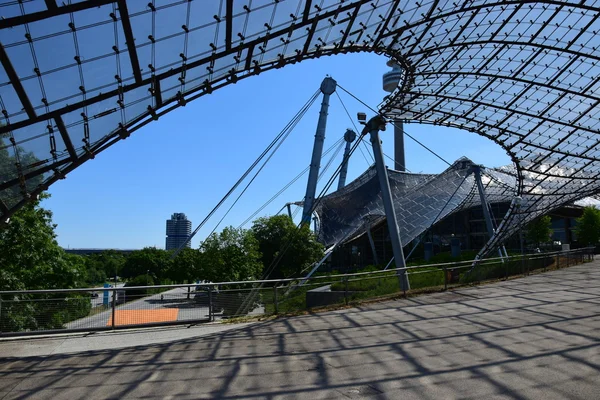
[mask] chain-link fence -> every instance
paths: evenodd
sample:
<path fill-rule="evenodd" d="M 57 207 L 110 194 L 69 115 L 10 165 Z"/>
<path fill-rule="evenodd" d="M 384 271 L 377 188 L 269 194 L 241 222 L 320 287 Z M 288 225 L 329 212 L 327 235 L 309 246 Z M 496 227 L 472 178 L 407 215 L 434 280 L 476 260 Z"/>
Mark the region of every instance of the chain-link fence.
<path fill-rule="evenodd" d="M 551 252 L 490 259 L 412 266 L 406 268 L 410 283 L 409 292 L 401 292 L 397 270 L 377 270 L 348 274 L 334 274 L 315 276 L 307 280 L 290 279 L 241 282 L 227 282 L 180 285 L 134 287 L 115 287 L 57 290 L 6 291 L 0 293 L 0 335 L 12 335 L 48 332 L 74 332 L 172 324 L 192 324 L 241 317 L 289 313 L 331 306 L 335 306 L 397 295 L 406 295 L 429 291 L 438 291 L 488 280 L 503 279 L 513 276 L 567 267 L 594 260 L 594 247 L 564 252 Z"/>

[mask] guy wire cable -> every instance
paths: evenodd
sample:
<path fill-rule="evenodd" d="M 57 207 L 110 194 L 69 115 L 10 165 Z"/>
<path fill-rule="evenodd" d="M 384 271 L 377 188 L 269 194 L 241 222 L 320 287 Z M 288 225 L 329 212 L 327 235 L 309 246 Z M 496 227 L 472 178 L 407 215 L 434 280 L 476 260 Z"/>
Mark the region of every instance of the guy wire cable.
<path fill-rule="evenodd" d="M 428 147 L 408 133 L 403 129 L 403 133 L 435 156 L 444 162 L 451 167 L 452 164 Z M 338 87 L 348 94 L 375 113 L 379 115 L 379 112 L 364 102 L 347 90 L 342 87 L 338 82 L 337 87 Z M 386 121 L 394 126 L 396 126 L 393 121 Z"/>
<path fill-rule="evenodd" d="M 293 237 L 290 237 L 278 253 L 276 258 L 271 263 L 267 269 L 263 273 L 263 280 L 266 280 L 270 274 L 279 263 L 291 245 Z M 345 160 L 340 164 L 337 168 L 316 199 L 311 208 L 311 215 L 317 205 L 324 195 L 329 189 L 335 180 L 341 169 Z M 264 285 L 264 282 L 257 286 L 258 287 L 253 288 L 236 312 L 236 314 L 246 309 L 256 296 L 258 292 Z M 353 145 L 349 153 L 348 158 L 352 155 L 360 143 L 360 141 L 356 141 Z M 302 225 L 300 222 L 292 234 L 296 234 Z"/>
<path fill-rule="evenodd" d="M 171 259 L 175 258 L 179 253 L 220 207 L 258 164 L 285 133 L 293 122 L 301 113 L 306 112 L 305 109 L 309 108 L 319 95 L 321 89 L 318 89 L 305 104 L 302 108 L 292 119 L 286 126 L 268 146 L 246 171 L 244 173 L 227 193 L 223 197 L 219 202 L 209 213 L 199 225 L 195 229 L 185 242 L 183 242 L 177 250 L 171 255 Z"/>
<path fill-rule="evenodd" d="M 287 184 L 268 200 L 243 222 L 237 228 L 241 228 L 245 225 L 272 202 L 300 178 L 310 169 L 310 164 L 302 171 L 291 180 Z M 343 141 L 343 137 L 342 137 L 327 149 L 323 154 L 324 156 L 333 150 L 336 145 Z M 276 215 L 280 213 L 285 207 L 285 204 L 278 212 Z"/>

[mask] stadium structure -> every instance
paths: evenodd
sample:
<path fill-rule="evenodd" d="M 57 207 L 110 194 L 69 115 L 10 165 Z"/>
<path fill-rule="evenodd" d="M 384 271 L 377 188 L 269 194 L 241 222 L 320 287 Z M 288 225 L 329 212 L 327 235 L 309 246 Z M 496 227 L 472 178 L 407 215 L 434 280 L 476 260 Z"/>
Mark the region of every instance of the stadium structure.
<path fill-rule="evenodd" d="M 381 218 L 381 209 L 367 200 L 350 215 L 336 215 L 334 203 L 344 201 L 343 193 L 379 182 L 382 207 L 387 220 L 397 266 L 405 260 L 401 246 L 444 214 L 477 202 L 487 203 L 482 193 L 510 200 L 507 212 L 496 228 L 487 224 L 490 236 L 480 254 L 493 252 L 522 225 L 549 211 L 600 192 L 599 123 L 600 50 L 597 45 L 597 33 L 600 29 L 600 3 L 593 1 L 498 1 L 488 0 L 450 1 L 302 0 L 250 2 L 233 0 L 199 1 L 162 1 L 90 0 L 77 2 L 36 1 L 0 4 L 0 109 L 0 218 L 5 224 L 15 211 L 79 166 L 166 113 L 242 79 L 311 58 L 353 52 L 373 52 L 388 56 L 399 81 L 361 133 L 370 135 L 376 160 L 381 154 L 378 133 L 388 124 L 424 123 L 455 127 L 485 136 L 505 149 L 514 163 L 509 171 L 493 171 L 460 159 L 435 178 L 387 172 L 382 160 L 355 182 L 319 202 L 307 195 L 303 220 L 315 210 L 320 217 L 320 238 L 333 245 L 360 233 L 365 219 Z"/>
<path fill-rule="evenodd" d="M 404 145 L 405 140 L 402 120 L 392 122 L 394 133 L 394 159 L 390 158 L 396 168 L 387 170 L 401 241 L 409 252 L 406 258 L 411 257 L 420 244 L 422 251 L 415 256 L 433 256 L 434 248 L 450 250 L 456 255 L 463 249 L 478 250 L 496 233 L 498 226 L 514 201 L 519 199 L 514 192 L 517 182 L 517 173 L 513 167 L 489 168 L 476 165 L 465 157 L 457 160 L 442 174 L 419 174 L 407 172 Z M 315 228 L 321 242 L 327 246 L 347 245 L 330 258 L 337 260 L 333 263 L 336 269 L 346 269 L 354 265 L 363 266 L 368 264 L 387 265 L 392 253 L 387 232 L 385 212 L 374 165 L 345 188 L 346 167 L 344 163 L 337 191 L 323 197 L 314 209 L 318 223 Z M 588 197 L 555 210 L 552 216 L 553 236 L 554 244 L 572 244 L 575 218 L 580 216 L 584 205 L 598 206 L 600 201 L 592 197 Z M 393 93 L 401 78 L 400 67 L 391 61 L 387 64 L 393 69 L 382 76 L 383 90 Z M 521 231 L 518 239 L 506 238 L 505 242 L 512 239 L 512 248 L 523 247 L 523 240 Z M 344 136 L 353 138 L 347 143 L 346 154 L 355 135 L 350 129 Z M 507 254 L 504 248 L 499 248 L 498 254 L 501 258 Z"/>

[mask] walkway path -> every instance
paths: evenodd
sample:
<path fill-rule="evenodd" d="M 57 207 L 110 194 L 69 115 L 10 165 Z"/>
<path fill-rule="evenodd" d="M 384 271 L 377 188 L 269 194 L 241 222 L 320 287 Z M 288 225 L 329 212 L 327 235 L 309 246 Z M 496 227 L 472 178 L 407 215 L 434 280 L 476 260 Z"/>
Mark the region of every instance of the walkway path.
<path fill-rule="evenodd" d="M 246 325 L 224 332 L 196 338 L 191 329 L 177 328 L 139 333 L 97 333 L 88 338 L 58 339 L 0 342 L 0 399 L 153 398 L 195 399 L 200 398 L 305 398 L 470 399 L 599 399 L 600 392 L 600 261 L 588 264 L 520 279 L 349 309 Z M 114 348 L 132 343 L 138 343 L 136 347 Z M 161 334 L 161 339 L 153 339 L 152 334 Z"/>
<path fill-rule="evenodd" d="M 137 324 L 149 322 L 190 321 L 206 319 L 207 321 L 209 311 L 208 307 L 195 302 L 186 300 L 189 294 L 192 300 L 195 294 L 193 291 L 188 294 L 187 289 L 183 288 L 176 288 L 160 293 L 149 296 L 120 305 L 116 307 L 116 316 L 115 325 L 122 325 Z M 94 315 L 76 320 L 65 325 L 70 329 L 88 329 L 109 326 L 112 322 L 112 310 L 109 308 Z M 144 320 L 153 317 L 157 317 L 160 319 L 152 320 Z"/>

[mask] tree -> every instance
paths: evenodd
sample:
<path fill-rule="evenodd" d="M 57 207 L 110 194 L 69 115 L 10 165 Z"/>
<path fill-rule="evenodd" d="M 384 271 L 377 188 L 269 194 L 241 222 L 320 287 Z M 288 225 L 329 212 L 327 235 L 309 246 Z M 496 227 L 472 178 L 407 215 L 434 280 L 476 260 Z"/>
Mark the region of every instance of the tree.
<path fill-rule="evenodd" d="M 201 255 L 198 249 L 184 248 L 172 261 L 168 274 L 169 279 L 175 282 L 182 283 L 190 283 L 197 279 L 201 276 Z"/>
<path fill-rule="evenodd" d="M 277 215 L 269 217 L 260 218 L 253 222 L 252 231 L 259 244 L 259 249 L 262 255 L 261 259 L 266 275 L 273 279 L 292 277 L 298 277 L 311 265 L 323 257 L 324 252 L 323 245 L 316 240 L 316 236 L 312 233 L 307 225 L 297 228 L 292 219 L 285 215 Z"/>
<path fill-rule="evenodd" d="M 127 287 L 134 287 L 153 286 L 154 282 L 151 276 L 147 274 L 137 276 L 128 281 L 124 286 Z M 125 291 L 125 295 L 127 299 L 132 300 L 138 298 L 144 297 L 151 293 L 151 289 L 132 289 Z"/>
<path fill-rule="evenodd" d="M 578 242 L 585 245 L 597 245 L 600 240 L 600 211 L 594 207 L 589 206 L 584 208 L 582 216 L 576 219 L 577 224 L 575 228 L 575 233 L 576 233 Z"/>
<path fill-rule="evenodd" d="M 549 241 L 551 237 L 553 232 L 551 228 L 551 218 L 546 215 L 541 217 L 540 217 L 528 224 L 526 233 L 526 237 L 529 242 L 535 243 L 538 247 L 541 243 L 545 243 Z"/>
<path fill-rule="evenodd" d="M 86 266 L 88 277 L 88 283 L 93 284 L 102 283 L 114 279 L 115 275 L 120 276 L 126 259 L 125 255 L 113 250 L 106 250 L 100 253 L 85 255 Z"/>
<path fill-rule="evenodd" d="M 262 265 L 260 261 L 260 254 L 258 248 L 258 243 L 250 231 L 231 227 L 227 227 L 218 234 L 214 233 L 207 238 L 202 244 L 200 250 L 200 266 L 197 270 L 199 279 L 215 282 L 232 281 L 240 281 L 256 279 L 260 277 L 262 272 Z"/>
<path fill-rule="evenodd" d="M 56 241 L 55 226 L 52 222 L 52 213 L 39 206 L 40 199 L 26 205 L 13 216 L 8 224 L 0 230 L 0 290 L 45 289 L 66 289 L 84 286 L 86 276 L 83 257 L 66 254 Z M 61 328 L 65 322 L 88 315 L 91 305 L 88 296 L 72 294 L 65 299 L 65 294 L 47 294 L 43 295 L 20 295 L 11 302 L 4 302 L 0 322 L 4 331 L 20 331 L 28 329 Z"/>
<path fill-rule="evenodd" d="M 14 277 L 0 281 L 0 287 L 5 290 L 10 290 L 11 286 L 19 282 L 17 286 L 29 289 L 44 289 L 75 288 L 84 285 L 86 276 L 83 257 L 67 254 L 57 243 L 54 230 L 56 225 L 52 224 L 52 212 L 39 206 L 40 200 L 50 195 L 41 195 L 40 199 L 26 205 L 13 216 L 7 226 L 0 230 L 0 268 L 6 276 Z"/>
<path fill-rule="evenodd" d="M 89 286 L 101 285 L 105 283 L 109 280 L 105 273 L 103 267 L 96 265 L 99 263 L 95 260 L 93 260 L 86 257 L 85 261 L 86 277 L 86 285 Z"/>
<path fill-rule="evenodd" d="M 144 249 L 132 252 L 127 258 L 122 267 L 122 276 L 130 279 L 142 275 L 150 274 L 155 282 L 163 283 L 168 277 L 168 272 L 171 264 L 170 253 L 164 250 L 153 247 L 146 247 Z"/>
<path fill-rule="evenodd" d="M 52 222 L 52 213 L 40 206 L 40 201 L 50 195 L 44 194 L 27 204 L 12 216 L 9 223 L 0 229 L 0 290 L 43 289 L 65 289 L 85 286 L 86 275 L 83 257 L 67 254 L 57 243 L 54 230 L 56 226 Z M 14 301 L 3 303 L 0 324 L 3 329 L 15 332 L 29 329 L 60 328 L 67 322 L 88 315 L 91 305 L 89 298 L 84 294 L 43 294 L 12 296 Z M 0 137 L 0 179 L 6 182 L 17 178 L 17 165 L 31 170 L 34 164 L 42 165 L 32 152 L 27 152 L 19 146 L 7 145 Z M 25 187 L 15 185 L 2 192 L 2 199 L 7 207 L 14 207 L 23 197 L 22 190 L 31 193 L 43 181 L 43 174 L 26 180 Z"/>

